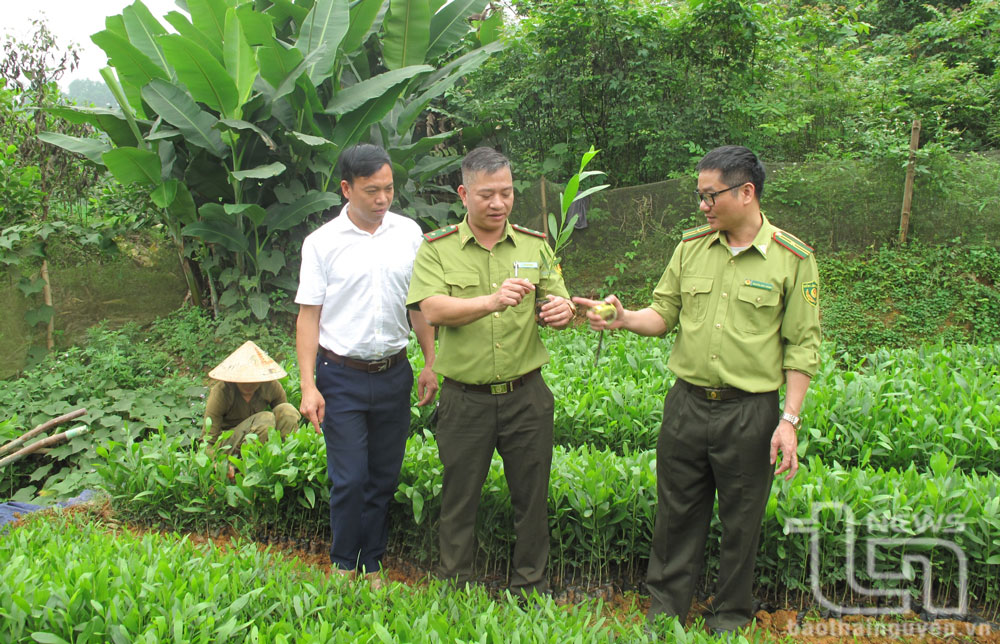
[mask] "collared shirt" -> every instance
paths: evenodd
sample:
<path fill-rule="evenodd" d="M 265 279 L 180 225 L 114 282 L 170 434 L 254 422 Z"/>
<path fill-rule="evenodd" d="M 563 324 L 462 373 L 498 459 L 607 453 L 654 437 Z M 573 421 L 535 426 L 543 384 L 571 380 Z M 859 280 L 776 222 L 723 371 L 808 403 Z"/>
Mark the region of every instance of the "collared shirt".
<path fill-rule="evenodd" d="M 212 386 L 206 402 L 205 417 L 212 420 L 211 428 L 205 438 L 210 444 L 214 444 L 222 432 L 232 429 L 251 416 L 262 411 L 272 411 L 277 405 L 287 402 L 286 394 L 279 381 L 262 382 L 249 401 L 244 398 L 235 383 L 219 381 Z"/>
<path fill-rule="evenodd" d="M 667 367 L 680 378 L 699 386 L 712 387 L 733 387 L 752 392 L 777 390 L 784 381 L 784 370 L 796 370 L 812 376 L 818 367 L 820 336 L 817 265 L 813 254 L 801 258 L 775 241 L 772 235 L 780 231 L 762 215 L 762 226 L 750 246 L 733 257 L 726 236 L 716 232 L 678 245 L 654 292 L 651 308 L 662 317 L 669 331 L 679 324 L 679 329 Z"/>
<path fill-rule="evenodd" d="M 515 277 L 514 263 L 518 263 L 517 277 L 526 278 L 535 285 L 534 297 L 526 296 L 519 305 L 489 314 L 464 326 L 438 328 L 439 346 L 433 368 L 436 373 L 466 384 L 485 384 L 512 380 L 539 367 L 548 362 L 548 354 L 539 336 L 535 315 L 535 301 L 545 299 L 548 294 L 569 297 L 551 249 L 544 238 L 515 230 L 508 221 L 503 237 L 489 251 L 479 243 L 464 219 L 455 232 L 423 243 L 418 252 L 406 305 L 416 309 L 421 301 L 434 295 L 470 298 L 495 293 L 504 280 Z"/>
<path fill-rule="evenodd" d="M 309 235 L 303 243 L 299 286 L 295 299 L 298 304 L 321 305 L 319 345 L 338 354 L 362 360 L 375 360 L 397 353 L 407 345 L 410 329 L 404 304 L 409 284 L 414 258 L 422 240 L 420 225 L 408 218 L 388 211 L 374 234 L 361 230 L 348 217 L 346 204 L 339 215 Z"/>

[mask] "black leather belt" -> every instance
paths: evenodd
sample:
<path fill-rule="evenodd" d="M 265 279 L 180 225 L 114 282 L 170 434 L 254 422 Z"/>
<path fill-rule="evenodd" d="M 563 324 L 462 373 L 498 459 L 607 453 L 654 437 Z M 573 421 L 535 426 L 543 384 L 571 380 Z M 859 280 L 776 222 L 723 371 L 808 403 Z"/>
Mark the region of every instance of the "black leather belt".
<path fill-rule="evenodd" d="M 397 354 L 378 360 L 369 361 L 356 359 L 340 355 L 320 346 L 319 352 L 323 357 L 337 364 L 369 373 L 379 373 L 387 370 L 402 360 L 405 360 L 407 356 L 406 349 L 401 349 Z"/>
<path fill-rule="evenodd" d="M 677 379 L 683 383 L 690 392 L 700 398 L 716 401 L 721 401 L 739 398 L 754 395 L 753 392 L 749 392 L 735 388 L 719 388 L 703 387 L 692 384 L 682 379 Z"/>
<path fill-rule="evenodd" d="M 527 373 L 516 379 L 510 381 L 478 385 L 474 384 L 465 384 L 446 377 L 443 378 L 443 383 L 469 392 L 486 393 L 494 395 L 501 395 L 509 393 L 524 386 L 528 382 L 535 376 L 539 374 L 540 368 Z"/>

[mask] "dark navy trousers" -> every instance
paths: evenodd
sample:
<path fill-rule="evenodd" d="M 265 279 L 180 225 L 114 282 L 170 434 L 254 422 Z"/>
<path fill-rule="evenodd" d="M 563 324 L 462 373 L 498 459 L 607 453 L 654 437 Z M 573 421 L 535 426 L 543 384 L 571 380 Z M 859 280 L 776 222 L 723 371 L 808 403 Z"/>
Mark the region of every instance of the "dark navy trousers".
<path fill-rule="evenodd" d="M 325 414 L 322 427 L 326 445 L 328 479 L 331 487 L 330 520 L 332 539 L 330 554 L 331 563 L 340 569 L 373 572 L 379 570 L 388 540 L 388 507 L 396 489 L 410 423 L 410 394 L 413 384 L 413 372 L 407 360 L 402 360 L 384 372 L 371 374 L 332 362 L 321 355 L 317 359 L 316 384 L 325 401 Z"/>

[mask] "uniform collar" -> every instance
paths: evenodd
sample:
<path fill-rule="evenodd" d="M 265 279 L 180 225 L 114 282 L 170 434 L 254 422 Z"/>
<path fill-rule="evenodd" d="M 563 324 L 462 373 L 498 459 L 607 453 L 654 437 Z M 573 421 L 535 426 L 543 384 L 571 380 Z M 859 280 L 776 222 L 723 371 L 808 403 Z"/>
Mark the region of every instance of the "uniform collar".
<path fill-rule="evenodd" d="M 762 224 L 751 244 L 751 248 L 757 251 L 760 255 L 766 259 L 767 253 L 772 242 L 774 232 L 777 230 L 768 220 L 763 211 L 760 212 L 761 216 Z M 728 240 L 723 240 L 721 232 L 715 231 L 709 238 L 709 246 L 717 242 L 729 247 Z"/>
<path fill-rule="evenodd" d="M 468 223 L 468 215 L 467 215 L 458 226 L 458 232 L 460 239 L 461 246 L 463 247 L 472 240 L 475 240 L 475 236 Z M 517 246 L 517 237 L 513 234 L 514 231 L 508 218 L 505 222 L 505 228 L 504 233 L 498 241 L 498 244 L 508 239 Z"/>

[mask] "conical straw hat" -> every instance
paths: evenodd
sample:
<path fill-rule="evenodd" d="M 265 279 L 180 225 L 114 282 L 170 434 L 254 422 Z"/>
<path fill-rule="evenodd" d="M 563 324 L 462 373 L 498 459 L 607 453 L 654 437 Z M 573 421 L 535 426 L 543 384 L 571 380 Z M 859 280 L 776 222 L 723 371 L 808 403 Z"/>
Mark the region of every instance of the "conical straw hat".
<path fill-rule="evenodd" d="M 263 382 L 277 380 L 286 376 L 287 372 L 252 341 L 247 341 L 208 374 L 213 379 L 229 382 L 240 383 L 246 383 Z"/>

